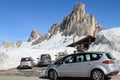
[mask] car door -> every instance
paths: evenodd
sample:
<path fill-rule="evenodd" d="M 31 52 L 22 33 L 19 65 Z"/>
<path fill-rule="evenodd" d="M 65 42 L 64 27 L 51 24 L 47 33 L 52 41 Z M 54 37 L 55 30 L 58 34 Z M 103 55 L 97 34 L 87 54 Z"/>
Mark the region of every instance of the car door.
<path fill-rule="evenodd" d="M 68 55 L 70 56 L 66 56 L 62 61 L 62 62 L 63 63 L 58 66 L 57 67 L 58 72 L 61 77 L 71 77 L 72 76 L 74 71 L 73 67 L 74 61 L 75 60 L 74 55 Z"/>
<path fill-rule="evenodd" d="M 90 54 L 83 54 L 85 53 L 76 55 L 76 63 L 74 65 L 74 74 L 73 72 L 74 76 L 75 77 L 88 77 L 89 75 L 89 71 L 91 66 L 90 62 L 91 56 L 90 58 Z"/>

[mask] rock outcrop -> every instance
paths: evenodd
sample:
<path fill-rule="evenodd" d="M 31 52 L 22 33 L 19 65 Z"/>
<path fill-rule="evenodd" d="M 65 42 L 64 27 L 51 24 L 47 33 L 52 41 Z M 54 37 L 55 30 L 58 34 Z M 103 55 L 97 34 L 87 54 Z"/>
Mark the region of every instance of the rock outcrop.
<path fill-rule="evenodd" d="M 2 45 L 3 48 L 11 48 L 16 46 L 15 43 L 10 42 L 6 41 L 4 41 Z"/>
<path fill-rule="evenodd" d="M 58 23 L 52 25 L 51 29 L 49 30 L 47 34 L 43 35 L 40 35 L 38 32 L 34 31 L 31 33 L 31 37 L 29 38 L 28 42 L 34 40 L 36 40 L 32 43 L 35 44 L 37 44 L 43 41 L 44 40 L 48 39 L 52 36 L 56 34 L 58 33 L 56 32 L 61 32 L 62 34 L 62 36 L 72 36 L 70 35 L 79 36 L 88 36 L 86 35 L 96 36 L 98 32 L 102 30 L 103 29 L 99 23 L 97 22 L 92 14 L 87 14 L 85 11 L 85 5 L 82 3 L 78 4 L 76 4 L 73 9 L 73 11 L 69 15 L 64 17 L 63 21 L 59 24 L 56 24 Z M 39 37 L 37 40 L 38 35 Z"/>
<path fill-rule="evenodd" d="M 60 29 L 59 25 L 60 27 L 60 25 L 56 23 L 57 24 L 53 24 L 51 28 L 48 32 L 48 33 L 52 35 L 57 33 Z"/>
<path fill-rule="evenodd" d="M 76 4 L 73 9 L 73 11 L 69 15 L 64 17 L 63 21 L 59 24 L 54 24 L 49 31 L 49 33 L 53 35 L 54 34 L 59 31 L 63 33 L 61 34 L 64 36 L 69 36 L 75 34 L 73 35 L 79 36 L 83 36 L 87 35 L 96 36 L 97 33 L 103 29 L 101 25 L 97 22 L 92 14 L 87 14 L 85 11 L 85 5 L 81 3 L 80 4 Z"/>
<path fill-rule="evenodd" d="M 20 40 L 16 42 L 16 46 L 19 47 L 23 45 L 23 42 Z"/>
<path fill-rule="evenodd" d="M 50 38 L 49 37 L 49 35 L 47 34 L 40 36 L 38 39 L 32 42 L 32 45 L 36 45 L 36 44 L 40 43 L 46 39 Z"/>
<path fill-rule="evenodd" d="M 95 19 L 93 15 L 91 14 L 89 14 L 85 13 L 85 5 L 81 3 L 80 4 L 76 4 L 74 7 L 73 12 L 72 10 L 71 14 L 66 17 L 64 17 L 63 22 L 60 24 L 60 28 L 63 33 L 63 35 L 68 36 L 74 34 L 78 36 L 79 36 L 83 35 L 81 36 L 89 35 L 96 36 L 96 35 L 99 31 L 103 29 Z"/>
<path fill-rule="evenodd" d="M 15 43 L 16 42 L 12 42 L 4 41 L 3 43 L 0 47 L 6 48 L 10 48 L 17 47 L 17 48 L 23 45 L 23 42 L 20 40 L 18 41 Z"/>
<path fill-rule="evenodd" d="M 38 39 L 41 35 L 38 31 L 34 30 L 32 30 L 31 34 L 28 40 L 28 42 L 30 42 Z"/>
<path fill-rule="evenodd" d="M 62 36 L 69 36 L 73 35 L 74 37 L 79 36 L 77 37 L 82 36 L 88 36 L 86 35 L 96 36 L 98 32 L 102 30 L 103 29 L 101 25 L 96 21 L 94 16 L 91 14 L 86 13 L 85 9 L 85 5 L 82 3 L 78 4 L 76 4 L 73 8 L 72 12 L 68 15 L 64 17 L 62 22 L 58 24 L 58 23 L 53 24 L 51 28 L 48 32 L 48 33 L 43 35 L 38 32 L 39 31 L 33 30 L 32 30 L 31 34 L 28 40 L 26 41 L 31 42 L 32 42 L 32 45 L 35 45 L 41 43 L 42 41 L 50 39 L 50 38 L 58 33 L 62 33 L 61 37 Z M 13 47 L 19 47 L 23 45 L 23 42 L 21 41 L 19 41 L 15 43 L 5 41 L 1 46 L 0 44 L 0 47 L 8 48 Z"/>

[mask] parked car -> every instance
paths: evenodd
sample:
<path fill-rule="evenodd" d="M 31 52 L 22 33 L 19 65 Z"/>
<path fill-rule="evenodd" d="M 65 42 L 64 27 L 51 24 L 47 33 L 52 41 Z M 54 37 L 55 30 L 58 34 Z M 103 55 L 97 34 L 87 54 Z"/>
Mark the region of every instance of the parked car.
<path fill-rule="evenodd" d="M 30 57 L 23 57 L 22 59 L 21 57 L 20 68 L 32 68 L 34 66 L 34 62 L 32 58 Z"/>
<path fill-rule="evenodd" d="M 103 80 L 108 79 L 108 76 L 113 76 L 118 74 L 119 72 L 119 67 L 117 63 L 115 58 L 109 53 L 105 52 L 79 52 L 81 53 L 72 54 L 64 57 L 57 61 L 53 64 L 49 65 L 46 70 L 46 72 L 47 76 L 51 79 L 49 80 L 57 80 L 58 77 L 89 77 L 93 79 L 94 80 Z"/>
<path fill-rule="evenodd" d="M 51 64 L 51 58 L 50 54 L 42 54 L 41 54 L 39 59 L 38 57 L 38 66 L 46 66 L 50 64 Z"/>
<path fill-rule="evenodd" d="M 60 52 L 55 55 L 56 56 L 56 60 L 60 59 L 65 56 L 68 55 L 66 52 Z"/>

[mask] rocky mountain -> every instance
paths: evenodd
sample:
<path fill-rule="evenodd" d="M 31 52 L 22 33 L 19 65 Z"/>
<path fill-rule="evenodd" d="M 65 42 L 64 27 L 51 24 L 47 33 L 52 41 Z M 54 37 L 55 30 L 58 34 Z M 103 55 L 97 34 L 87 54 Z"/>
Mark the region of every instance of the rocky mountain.
<path fill-rule="evenodd" d="M 27 41 L 27 42 L 31 42 L 33 46 L 34 45 L 41 43 L 42 41 L 50 39 L 50 38 L 58 33 L 62 33 L 61 36 L 65 36 L 65 37 L 73 35 L 74 37 L 79 36 L 77 37 L 81 36 L 85 36 L 89 35 L 96 36 L 97 33 L 103 29 L 100 24 L 96 21 L 93 15 L 91 14 L 86 13 L 85 9 L 85 5 L 83 3 L 77 4 L 73 7 L 73 8 L 72 12 L 68 15 L 64 17 L 62 22 L 58 24 L 58 23 L 53 24 L 51 28 L 48 32 L 48 33 L 43 35 L 41 34 L 36 30 L 32 30 L 31 34 L 28 40 Z M 21 41 L 19 41 L 15 43 L 13 43 L 5 41 L 2 45 L 2 47 L 8 48 L 13 47 L 19 47 L 24 43 Z"/>
<path fill-rule="evenodd" d="M 79 4 L 77 4 L 75 5 L 73 10 L 70 15 L 69 15 L 65 17 L 64 17 L 63 21 L 60 25 L 60 29 L 63 33 L 63 35 L 68 36 L 74 34 L 78 36 L 80 36 L 83 35 L 81 36 L 88 35 L 96 36 L 96 35 L 101 29 L 102 31 L 102 28 L 99 24 L 95 19 L 93 15 L 91 14 L 87 14 L 85 11 L 85 5 L 81 3 Z"/>
<path fill-rule="evenodd" d="M 28 42 L 34 41 L 34 40 L 38 39 L 41 35 L 38 31 L 34 30 L 32 30 L 31 34 L 28 40 Z"/>
<path fill-rule="evenodd" d="M 15 43 L 16 42 L 12 42 L 4 41 L 3 43 L 0 47 L 7 48 L 19 47 L 24 43 L 20 40 L 18 41 Z"/>
<path fill-rule="evenodd" d="M 61 32 L 62 34 L 62 36 L 72 36 L 70 35 L 79 36 L 84 36 L 89 35 L 96 36 L 97 33 L 103 29 L 99 23 L 97 22 L 92 14 L 89 14 L 85 12 L 85 5 L 82 3 L 78 4 L 77 3 L 74 7 L 72 12 L 68 15 L 64 17 L 63 21 L 59 24 L 57 23 L 52 25 L 51 29 L 49 30 L 47 34 L 43 35 L 39 35 L 38 32 L 36 32 L 32 31 L 31 35 L 28 41 L 30 41 L 35 40 L 33 41 L 33 45 L 36 44 L 37 44 L 43 41 L 44 40 L 48 39 L 52 36 L 56 34 L 58 33 L 56 32 Z M 38 34 L 39 38 L 37 40 L 37 36 Z"/>

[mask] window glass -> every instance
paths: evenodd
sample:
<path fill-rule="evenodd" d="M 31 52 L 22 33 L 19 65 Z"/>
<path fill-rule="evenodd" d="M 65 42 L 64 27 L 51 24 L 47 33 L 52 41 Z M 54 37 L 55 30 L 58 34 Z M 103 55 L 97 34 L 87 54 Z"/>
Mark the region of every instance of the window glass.
<path fill-rule="evenodd" d="M 106 55 L 108 59 L 110 59 L 114 60 L 115 59 L 113 55 L 109 53 L 106 54 Z"/>
<path fill-rule="evenodd" d="M 84 60 L 84 55 L 80 54 L 82 55 L 77 55 L 76 60 L 78 62 L 83 62 Z"/>
<path fill-rule="evenodd" d="M 50 55 L 46 54 L 47 55 L 41 55 L 41 58 L 45 59 L 50 58 Z"/>
<path fill-rule="evenodd" d="M 63 60 L 63 63 L 70 63 L 74 62 L 74 56 L 72 55 L 68 56 Z"/>
<path fill-rule="evenodd" d="M 92 57 L 95 58 L 97 57 L 97 54 L 92 54 Z"/>
<path fill-rule="evenodd" d="M 21 61 L 30 61 L 32 59 L 28 58 L 22 58 Z"/>
<path fill-rule="evenodd" d="M 86 57 L 86 61 L 90 61 L 91 60 L 90 55 L 91 54 L 87 54 L 85 55 Z"/>
<path fill-rule="evenodd" d="M 92 60 L 92 61 L 95 60 L 99 60 L 102 55 L 103 54 L 91 54 Z"/>

